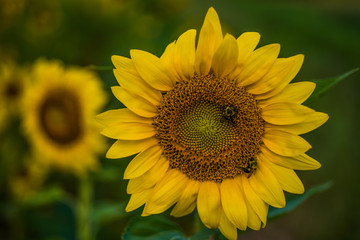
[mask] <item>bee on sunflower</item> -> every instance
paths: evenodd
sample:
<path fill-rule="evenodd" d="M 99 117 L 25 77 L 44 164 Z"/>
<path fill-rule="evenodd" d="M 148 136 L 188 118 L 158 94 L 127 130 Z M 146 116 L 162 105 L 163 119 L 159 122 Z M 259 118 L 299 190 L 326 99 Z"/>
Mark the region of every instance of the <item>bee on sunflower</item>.
<path fill-rule="evenodd" d="M 113 55 L 114 74 L 120 86 L 112 87 L 113 95 L 127 107 L 108 111 L 99 115 L 98 119 L 104 124 L 103 135 L 116 140 L 107 153 L 107 158 L 122 158 L 136 154 L 125 170 L 124 179 L 130 179 L 126 190 L 131 196 L 125 211 L 131 211 L 145 205 L 142 215 L 159 214 L 173 206 L 171 215 L 179 217 L 189 214 L 196 208 L 203 224 L 209 228 L 217 228 L 229 239 L 237 239 L 237 229 L 244 230 L 248 227 L 257 231 L 266 225 L 269 205 L 280 208 L 285 206 L 284 191 L 297 194 L 304 193 L 304 187 L 294 170 L 309 170 L 319 168 L 321 164 L 306 154 L 312 146 L 299 135 L 313 130 L 327 121 L 328 115 L 309 108 L 301 104 L 314 92 L 315 84 L 311 82 L 290 83 L 300 70 L 304 58 L 301 54 L 286 58 L 278 58 L 280 44 L 271 44 L 255 49 L 261 36 L 254 32 L 245 32 L 236 39 L 230 34 L 223 35 L 218 15 L 211 7 L 206 16 L 195 48 L 196 30 L 192 29 L 185 32 L 175 41 L 169 44 L 160 58 L 142 50 L 130 50 L 131 58 Z"/>

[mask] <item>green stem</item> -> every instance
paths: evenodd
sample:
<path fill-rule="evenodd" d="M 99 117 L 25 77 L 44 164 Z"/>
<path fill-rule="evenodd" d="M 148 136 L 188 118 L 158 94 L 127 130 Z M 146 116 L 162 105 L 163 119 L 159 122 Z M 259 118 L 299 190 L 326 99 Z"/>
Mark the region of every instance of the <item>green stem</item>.
<path fill-rule="evenodd" d="M 89 176 L 85 176 L 80 179 L 78 192 L 79 194 L 78 198 L 77 211 L 78 209 L 77 216 L 77 239 L 80 240 L 90 240 L 92 239 L 91 228 L 91 223 L 90 218 L 91 208 L 92 202 L 91 204 L 92 192 L 92 182 Z"/>

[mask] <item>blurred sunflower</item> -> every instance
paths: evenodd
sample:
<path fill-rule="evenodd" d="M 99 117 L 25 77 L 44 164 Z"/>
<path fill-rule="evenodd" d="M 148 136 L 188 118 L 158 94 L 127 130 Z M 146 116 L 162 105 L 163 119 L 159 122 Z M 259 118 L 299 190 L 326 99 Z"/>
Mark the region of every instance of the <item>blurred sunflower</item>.
<path fill-rule="evenodd" d="M 301 104 L 309 97 L 315 88 L 315 84 L 310 82 L 300 82 L 289 84 L 301 68 L 303 61 L 303 54 L 287 58 L 277 58 L 280 50 L 279 44 L 270 44 L 255 50 L 260 38 L 259 33 L 247 32 L 236 39 L 230 34 L 223 36 L 221 27 L 217 14 L 211 7 L 206 15 L 195 50 L 195 29 L 188 30 L 167 47 L 161 58 L 140 50 L 130 50 L 131 59 L 113 55 L 112 60 L 115 66 L 114 73 L 120 86 L 112 87 L 113 95 L 128 108 L 108 111 L 97 117 L 105 126 L 101 134 L 117 140 L 107 153 L 107 158 L 120 158 L 139 153 L 128 165 L 123 176 L 129 180 L 127 192 L 132 195 L 126 209 L 131 211 L 145 204 L 142 215 L 146 216 L 163 212 L 176 203 L 170 214 L 179 217 L 190 213 L 197 207 L 200 218 L 207 228 L 218 228 L 228 239 L 237 239 L 237 229 L 244 230 L 248 227 L 257 230 L 266 224 L 269 205 L 280 208 L 285 206 L 285 199 L 283 191 L 300 194 L 304 192 L 304 186 L 293 169 L 307 170 L 320 168 L 320 164 L 304 153 L 312 147 L 299 135 L 310 131 L 322 125 L 328 118 L 327 114 L 315 111 Z"/>
<path fill-rule="evenodd" d="M 98 167 L 98 163 L 96 155 L 104 149 L 104 140 L 98 132 L 99 130 L 97 122 L 95 120 L 95 116 L 105 103 L 106 96 L 102 89 L 101 83 L 97 76 L 92 72 L 88 70 L 75 67 L 65 69 L 62 63 L 58 61 L 48 61 L 41 59 L 35 63 L 29 77 L 29 85 L 27 86 L 24 98 L 24 122 L 25 130 L 29 137 L 31 144 L 33 144 L 36 154 L 40 155 L 43 162 L 49 165 L 73 172 L 80 175 L 84 173 L 88 170 L 93 170 Z"/>
<path fill-rule="evenodd" d="M 49 169 L 37 160 L 40 158 L 32 156 L 34 157 L 29 157 L 25 160 L 21 170 L 16 175 L 12 176 L 11 181 L 9 181 L 11 191 L 15 199 L 21 201 L 25 201 L 31 197 L 39 191 L 46 177 Z"/>
<path fill-rule="evenodd" d="M 11 118 L 19 113 L 20 106 L 24 88 L 26 73 L 26 69 L 18 67 L 14 62 L 10 61 L 6 61 L 0 65 L 0 129 L 2 129 Z"/>

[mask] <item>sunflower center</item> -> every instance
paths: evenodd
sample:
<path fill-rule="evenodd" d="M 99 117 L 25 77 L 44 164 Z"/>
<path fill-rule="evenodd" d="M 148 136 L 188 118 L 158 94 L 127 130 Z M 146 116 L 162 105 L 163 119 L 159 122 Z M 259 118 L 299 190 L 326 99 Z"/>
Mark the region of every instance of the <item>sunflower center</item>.
<path fill-rule="evenodd" d="M 185 80 L 177 84 L 175 88 L 165 94 L 161 103 L 158 108 L 159 114 L 153 121 L 157 132 L 156 136 L 164 150 L 164 155 L 170 160 L 170 167 L 178 169 L 192 179 L 202 181 L 212 181 L 221 182 L 223 179 L 241 174 L 251 174 L 256 168 L 256 156 L 262 141 L 262 136 L 264 129 L 264 122 L 260 114 L 260 108 L 256 106 L 256 101 L 252 95 L 246 92 L 244 88 L 236 86 L 234 81 L 226 78 L 219 78 L 212 74 L 204 76 L 195 76 L 189 80 Z"/>
<path fill-rule="evenodd" d="M 183 146 L 200 151 L 205 155 L 214 154 L 218 151 L 225 148 L 234 141 L 236 136 L 235 133 L 234 125 L 224 117 L 224 111 L 222 107 L 210 102 L 204 101 L 196 102 L 191 106 L 178 118 L 178 125 L 174 127 L 175 132 Z"/>
<path fill-rule="evenodd" d="M 15 83 L 16 82 L 10 82 L 6 87 L 4 93 L 4 94 L 7 99 L 16 99 L 21 93 L 21 89 L 20 85 Z"/>
<path fill-rule="evenodd" d="M 45 134 L 53 141 L 61 145 L 66 145 L 71 143 L 78 139 L 81 135 L 82 131 L 81 126 L 81 122 L 80 105 L 78 100 L 76 96 L 70 91 L 66 89 L 55 89 L 57 90 L 50 91 L 45 98 L 39 109 L 39 116 L 40 124 Z"/>

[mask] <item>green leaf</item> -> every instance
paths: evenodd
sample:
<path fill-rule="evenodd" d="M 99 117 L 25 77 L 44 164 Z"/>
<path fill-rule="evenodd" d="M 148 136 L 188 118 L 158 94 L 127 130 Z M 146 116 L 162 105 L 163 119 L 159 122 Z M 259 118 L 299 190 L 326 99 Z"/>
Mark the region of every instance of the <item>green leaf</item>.
<path fill-rule="evenodd" d="M 188 240 L 202 240 L 209 239 L 224 240 L 226 239 L 221 233 L 218 229 L 209 229 L 205 227 L 203 229 L 198 232 L 194 235 L 188 238 Z"/>
<path fill-rule="evenodd" d="M 268 220 L 270 221 L 290 212 L 300 205 L 300 204 L 304 202 L 309 198 L 314 195 L 325 191 L 329 189 L 330 189 L 333 184 L 332 180 L 327 182 L 314 187 L 313 187 L 305 192 L 305 193 L 294 198 L 288 201 L 285 207 L 283 208 L 276 208 L 270 207 L 268 215 Z"/>
<path fill-rule="evenodd" d="M 123 236 L 123 240 L 186 240 L 179 226 L 175 223 L 159 215 L 144 217 L 137 217 L 132 219 Z"/>
<path fill-rule="evenodd" d="M 54 203 L 58 201 L 63 200 L 65 201 L 66 197 L 66 193 L 62 190 L 60 186 L 55 185 L 43 190 L 43 191 L 37 193 L 26 201 L 25 203 L 24 201 L 24 206 L 31 207 L 40 206 Z"/>
<path fill-rule="evenodd" d="M 125 210 L 126 203 L 124 202 L 120 202 L 122 203 L 102 203 L 95 205 L 95 206 L 92 213 L 92 218 L 95 223 L 102 224 L 121 218 L 125 216 L 126 215 Z"/>
<path fill-rule="evenodd" d="M 359 70 L 359 68 L 355 68 L 341 75 L 336 77 L 318 80 L 312 80 L 312 82 L 316 83 L 316 87 L 313 93 L 310 97 L 305 103 L 305 105 L 309 104 L 313 102 L 318 99 L 331 89 L 333 87 L 341 81 L 353 74 Z"/>

